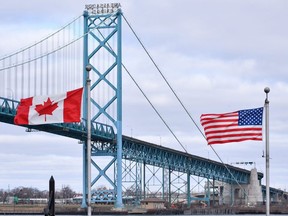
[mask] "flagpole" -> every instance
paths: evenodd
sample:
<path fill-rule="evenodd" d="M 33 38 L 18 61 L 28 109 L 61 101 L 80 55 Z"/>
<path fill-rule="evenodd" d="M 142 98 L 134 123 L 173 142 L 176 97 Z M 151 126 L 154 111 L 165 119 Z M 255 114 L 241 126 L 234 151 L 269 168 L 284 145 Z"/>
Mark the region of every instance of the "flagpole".
<path fill-rule="evenodd" d="M 89 73 L 91 70 L 92 69 L 90 65 L 88 65 L 86 66 L 87 76 L 86 82 L 87 92 L 87 215 L 90 216 L 91 216 L 91 90 L 90 92 L 91 85 L 91 81 L 89 75 Z"/>
<path fill-rule="evenodd" d="M 265 110 L 265 132 L 266 150 L 266 188 L 266 216 L 269 216 L 270 214 L 270 188 L 269 186 L 270 182 L 269 175 L 270 177 L 269 170 L 269 162 L 270 158 L 269 151 L 269 106 L 268 93 L 270 92 L 270 88 L 265 86 L 264 91 L 266 93 L 265 106 L 264 104 Z"/>

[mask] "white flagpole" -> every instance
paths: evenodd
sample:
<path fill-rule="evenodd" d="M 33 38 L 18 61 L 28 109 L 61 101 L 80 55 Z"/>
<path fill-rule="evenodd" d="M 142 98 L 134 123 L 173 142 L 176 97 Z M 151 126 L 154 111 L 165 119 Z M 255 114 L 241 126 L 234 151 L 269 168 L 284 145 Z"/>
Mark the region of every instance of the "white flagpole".
<path fill-rule="evenodd" d="M 266 93 L 265 106 L 264 104 L 265 110 L 265 126 L 266 152 L 266 216 L 269 216 L 270 214 L 270 189 L 269 184 L 270 179 L 269 178 L 270 174 L 269 173 L 269 161 L 270 157 L 269 152 L 269 106 L 268 93 L 270 92 L 270 88 L 269 87 L 265 87 L 264 92 Z"/>
<path fill-rule="evenodd" d="M 91 82 L 90 78 L 89 73 L 91 70 L 92 69 L 90 65 L 88 65 L 86 66 L 87 76 L 86 84 L 87 88 L 87 215 L 90 216 L 91 216 L 91 92 L 90 90 L 91 86 Z"/>

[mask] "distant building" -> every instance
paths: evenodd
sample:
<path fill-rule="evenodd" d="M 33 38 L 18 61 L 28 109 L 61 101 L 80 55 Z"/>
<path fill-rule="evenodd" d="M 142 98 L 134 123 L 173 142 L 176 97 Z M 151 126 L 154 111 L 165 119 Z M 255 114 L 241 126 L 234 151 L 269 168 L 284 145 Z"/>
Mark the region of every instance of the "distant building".
<path fill-rule="evenodd" d="M 19 198 L 16 196 L 8 196 L 6 199 L 7 204 L 46 204 L 48 203 L 48 199 L 46 198 Z"/>
<path fill-rule="evenodd" d="M 141 208 L 148 209 L 146 210 L 153 209 L 165 209 L 165 201 L 161 199 L 157 198 L 148 198 L 146 199 L 141 201 Z"/>

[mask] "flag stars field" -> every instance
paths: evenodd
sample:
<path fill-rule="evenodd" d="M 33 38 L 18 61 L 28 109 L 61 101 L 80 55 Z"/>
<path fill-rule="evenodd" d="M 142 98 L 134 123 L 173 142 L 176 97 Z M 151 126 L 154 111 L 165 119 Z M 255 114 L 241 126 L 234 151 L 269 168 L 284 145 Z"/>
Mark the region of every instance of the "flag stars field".
<path fill-rule="evenodd" d="M 239 125 L 262 125 L 263 108 L 256 108 L 258 109 L 248 110 L 240 110 L 239 113 Z"/>

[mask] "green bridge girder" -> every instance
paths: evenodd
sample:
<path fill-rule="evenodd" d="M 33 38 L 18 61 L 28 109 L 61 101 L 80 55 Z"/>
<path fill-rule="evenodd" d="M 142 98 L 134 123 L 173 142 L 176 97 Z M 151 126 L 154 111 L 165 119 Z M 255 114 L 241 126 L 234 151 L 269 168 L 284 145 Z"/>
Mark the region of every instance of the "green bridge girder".
<path fill-rule="evenodd" d="M 250 171 L 229 165 L 224 166 L 222 163 L 207 159 L 197 156 L 186 153 L 150 143 L 136 139 L 125 136 L 123 136 L 123 158 L 128 160 L 132 160 L 159 167 L 163 167 L 172 171 L 177 171 L 193 175 L 210 179 L 213 179 L 229 183 L 236 183 L 236 179 L 240 184 L 245 184 L 249 183 L 250 175 Z M 259 180 L 263 178 L 263 174 L 258 172 L 258 178 Z M 235 178 L 234 179 L 226 168 L 227 166 Z"/>
<path fill-rule="evenodd" d="M 245 184 L 249 183 L 250 171 L 236 167 L 200 157 L 147 142 L 126 136 L 123 136 L 123 159 L 135 161 L 154 166 L 168 169 L 172 171 L 177 171 L 205 178 L 218 180 L 229 183 L 235 183 L 237 179 L 240 184 Z M 92 147 L 92 155 L 115 155 L 117 150 L 115 136 L 113 127 L 99 123 L 93 121 L 92 126 L 92 140 L 94 143 Z M 68 124 L 58 124 L 36 125 L 21 125 L 24 127 L 47 132 L 81 140 L 86 140 L 86 127 L 81 123 L 70 123 Z M 11 99 L 0 97 L 0 121 L 9 124 L 14 124 L 14 119 L 19 102 Z M 258 173 L 258 178 L 260 181 L 263 177 L 263 173 Z M 226 167 L 228 167 L 230 171 L 228 171 Z M 232 173 L 234 177 L 230 174 Z"/>

